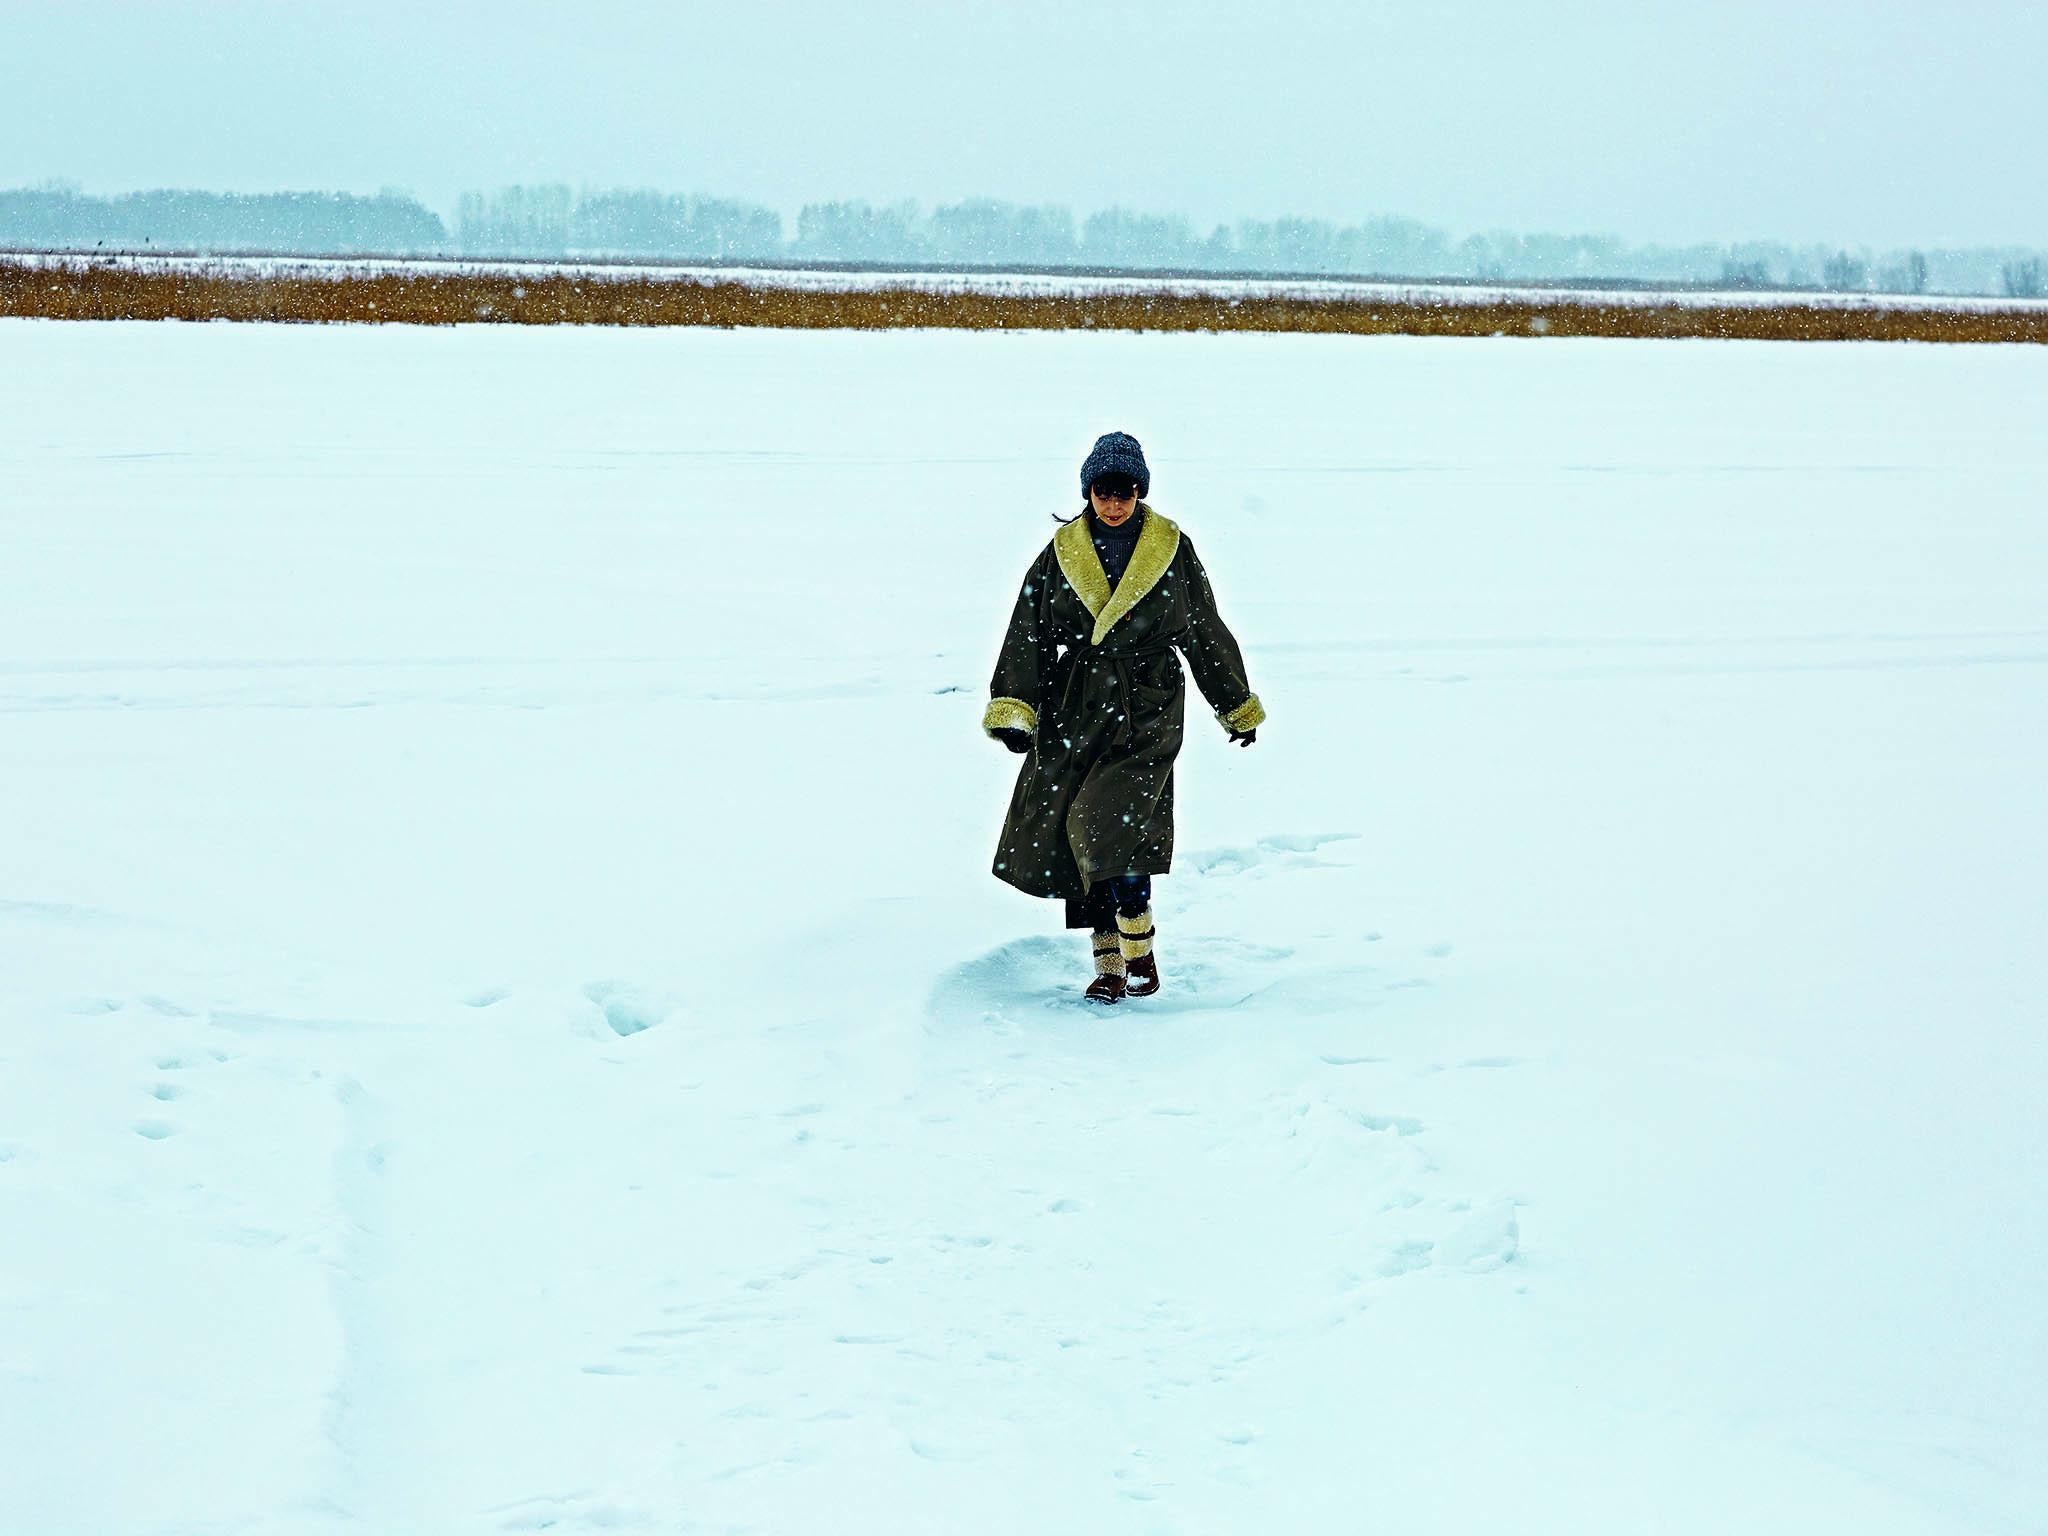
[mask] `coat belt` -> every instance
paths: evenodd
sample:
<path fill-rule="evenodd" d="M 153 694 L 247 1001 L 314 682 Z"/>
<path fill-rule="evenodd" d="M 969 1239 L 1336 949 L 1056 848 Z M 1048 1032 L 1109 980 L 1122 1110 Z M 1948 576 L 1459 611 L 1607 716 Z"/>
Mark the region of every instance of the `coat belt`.
<path fill-rule="evenodd" d="M 1130 662 L 1172 652 L 1175 648 L 1169 641 L 1155 644 L 1134 646 L 1107 653 L 1094 649 L 1068 651 L 1060 661 L 1069 670 L 1061 689 L 1062 715 L 1071 718 L 1067 696 L 1074 685 L 1079 668 L 1075 665 L 1085 654 L 1087 667 L 1100 663 L 1109 663 L 1116 685 L 1118 702 L 1121 707 L 1121 717 L 1110 738 L 1111 745 L 1120 742 L 1134 734 L 1134 715 Z"/>

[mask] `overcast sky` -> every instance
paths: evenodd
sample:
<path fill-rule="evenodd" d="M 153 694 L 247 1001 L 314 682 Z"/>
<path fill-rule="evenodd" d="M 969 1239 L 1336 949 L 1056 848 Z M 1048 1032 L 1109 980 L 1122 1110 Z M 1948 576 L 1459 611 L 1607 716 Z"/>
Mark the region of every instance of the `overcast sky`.
<path fill-rule="evenodd" d="M 806 200 L 990 197 L 1066 204 L 1080 214 L 1113 204 L 1213 221 L 1301 213 L 1346 222 L 1393 211 L 1453 228 L 1609 232 L 1635 240 L 1805 239 L 1877 245 L 2048 244 L 2048 6 L 2008 0 L 1777 0 L 1274 4 L 1261 7 L 1155 0 L 946 5 L 895 0 L 549 5 L 320 0 L 0 0 L 0 187 L 69 178 L 98 193 L 167 186 L 246 190 L 406 188 L 445 213 L 461 189 L 546 180 L 725 194 L 795 211 Z"/>

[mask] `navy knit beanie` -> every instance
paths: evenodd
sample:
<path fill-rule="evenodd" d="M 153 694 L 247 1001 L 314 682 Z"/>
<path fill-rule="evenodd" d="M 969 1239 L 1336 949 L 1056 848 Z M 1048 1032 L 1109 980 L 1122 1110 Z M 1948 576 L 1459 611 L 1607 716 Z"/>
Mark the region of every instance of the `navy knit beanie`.
<path fill-rule="evenodd" d="M 1149 493 L 1149 471 L 1140 445 L 1134 437 L 1120 431 L 1105 434 L 1099 438 L 1082 465 L 1080 476 L 1082 490 L 1085 495 L 1096 480 L 1110 474 L 1126 474 L 1135 482 L 1138 496 L 1142 498 Z"/>

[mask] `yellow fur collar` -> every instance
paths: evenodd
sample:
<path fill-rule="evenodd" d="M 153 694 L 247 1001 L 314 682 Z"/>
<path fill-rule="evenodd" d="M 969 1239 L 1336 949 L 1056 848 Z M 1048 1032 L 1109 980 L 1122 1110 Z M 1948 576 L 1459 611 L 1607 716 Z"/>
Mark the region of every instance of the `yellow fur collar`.
<path fill-rule="evenodd" d="M 1066 524 L 1052 539 L 1059 568 L 1095 620 L 1091 643 L 1099 646 L 1110 629 L 1145 597 L 1171 566 L 1181 538 L 1177 525 L 1141 501 L 1138 511 L 1144 519 L 1127 569 L 1113 591 L 1092 541 L 1086 514 Z"/>

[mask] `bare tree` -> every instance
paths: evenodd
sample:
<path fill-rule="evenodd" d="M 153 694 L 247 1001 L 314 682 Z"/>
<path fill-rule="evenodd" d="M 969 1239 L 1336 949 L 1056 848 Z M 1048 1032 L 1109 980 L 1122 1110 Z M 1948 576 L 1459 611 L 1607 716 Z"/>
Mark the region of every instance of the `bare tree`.
<path fill-rule="evenodd" d="M 1916 250 L 1905 253 L 1898 261 L 1880 268 L 1876 285 L 1880 292 L 1919 295 L 1927 291 L 1928 263 L 1923 253 Z"/>
<path fill-rule="evenodd" d="M 1860 291 L 1866 287 L 1867 273 L 1866 263 L 1844 251 L 1838 251 L 1826 261 L 1823 270 L 1823 286 L 1836 292 Z"/>

